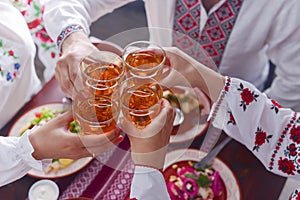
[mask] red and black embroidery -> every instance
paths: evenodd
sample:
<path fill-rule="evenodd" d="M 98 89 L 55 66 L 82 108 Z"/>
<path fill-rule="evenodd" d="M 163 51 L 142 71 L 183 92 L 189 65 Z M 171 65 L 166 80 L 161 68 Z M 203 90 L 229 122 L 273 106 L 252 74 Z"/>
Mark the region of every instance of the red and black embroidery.
<path fill-rule="evenodd" d="M 295 190 L 291 195 L 289 198 L 289 200 L 300 200 L 300 194 L 299 190 Z"/>
<path fill-rule="evenodd" d="M 210 122 L 212 123 L 217 115 L 218 109 L 219 111 L 220 106 L 222 103 L 225 96 L 229 90 L 231 83 L 231 78 L 226 76 L 225 79 L 225 84 L 217 101 L 216 103 L 215 101 L 215 105 L 210 118 Z"/>
<path fill-rule="evenodd" d="M 285 154 L 285 156 L 289 157 L 293 157 L 297 156 L 298 152 L 297 153 L 298 150 L 296 149 L 298 149 L 294 143 L 290 144 L 287 148 L 287 149 L 284 154 Z"/>
<path fill-rule="evenodd" d="M 296 168 L 294 164 L 294 161 L 290 160 L 287 158 L 282 159 L 282 158 L 281 156 L 278 162 L 278 169 L 283 172 L 289 175 L 295 175 Z"/>
<path fill-rule="evenodd" d="M 282 108 L 282 107 L 279 103 L 272 99 L 271 101 L 272 103 L 271 109 L 275 111 L 276 115 L 278 113 L 280 108 Z"/>
<path fill-rule="evenodd" d="M 228 112 L 229 114 L 229 119 L 227 123 L 227 126 L 229 124 L 236 125 L 236 122 L 232 113 L 233 112 Z"/>
<path fill-rule="evenodd" d="M 299 144 L 300 142 L 300 126 L 295 127 L 297 126 L 295 125 L 294 125 L 291 130 L 290 133 L 290 139 L 296 143 Z"/>
<path fill-rule="evenodd" d="M 245 111 L 248 105 L 254 101 L 257 101 L 257 97 L 259 97 L 259 95 L 254 93 L 254 91 L 252 91 L 248 88 L 244 88 L 243 84 L 241 82 L 240 84 L 240 88 L 239 88 L 236 90 L 241 91 L 241 100 L 242 98 L 240 106 L 243 107 L 244 112 Z"/>
<path fill-rule="evenodd" d="M 273 135 L 267 135 L 267 133 L 266 132 L 261 129 L 263 128 L 257 127 L 257 131 L 254 133 L 256 134 L 255 139 L 255 144 L 253 148 L 253 152 L 254 150 L 258 151 L 261 146 L 266 142 L 270 143 L 269 142 L 269 139 L 271 139 Z"/>
<path fill-rule="evenodd" d="M 236 21 L 243 2 L 242 0 L 226 1 L 215 10 L 214 12 L 210 13 L 202 31 L 200 33 L 201 10 L 200 6 L 201 4 L 201 0 L 177 0 L 175 8 L 174 25 L 174 31 L 182 34 L 175 34 L 173 37 L 174 41 L 174 45 L 182 49 L 187 53 L 193 57 L 200 62 L 205 64 L 213 62 L 219 67 L 228 42 Z M 203 49 L 212 61 L 207 61 L 210 59 L 205 59 L 205 56 L 197 56 L 197 53 L 193 55 L 190 53 L 197 52 L 197 49 Z M 216 67 L 212 65 L 207 65 L 211 68 L 215 70 Z M 202 47 L 194 48 L 197 44 L 198 42 Z"/>
<path fill-rule="evenodd" d="M 278 137 L 278 141 L 274 150 L 273 149 L 273 153 L 270 160 L 269 167 L 267 167 L 271 170 L 273 170 L 275 160 L 276 156 L 278 153 L 281 147 L 283 140 L 289 132 L 289 131 L 291 128 L 296 122 L 296 118 L 297 112 L 294 112 L 292 117 L 291 118 L 291 119 L 282 132 L 279 138 Z M 278 162 L 278 167 L 279 165 L 279 160 Z"/>

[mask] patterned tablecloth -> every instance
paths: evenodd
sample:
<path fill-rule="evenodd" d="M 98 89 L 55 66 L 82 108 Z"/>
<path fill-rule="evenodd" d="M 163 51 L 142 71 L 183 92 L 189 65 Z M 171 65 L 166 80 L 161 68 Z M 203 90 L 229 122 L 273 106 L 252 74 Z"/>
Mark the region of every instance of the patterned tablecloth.
<path fill-rule="evenodd" d="M 119 147 L 113 149 L 102 154 L 98 156 L 91 162 L 89 166 L 82 170 L 69 185 L 60 195 L 59 200 L 65 200 L 69 198 L 82 197 L 86 197 L 91 198 L 95 200 L 121 200 L 126 199 L 128 195 L 130 190 L 130 186 L 133 175 L 134 170 L 134 166 L 129 153 L 128 148 L 123 149 Z M 124 146 L 128 147 L 127 145 Z"/>

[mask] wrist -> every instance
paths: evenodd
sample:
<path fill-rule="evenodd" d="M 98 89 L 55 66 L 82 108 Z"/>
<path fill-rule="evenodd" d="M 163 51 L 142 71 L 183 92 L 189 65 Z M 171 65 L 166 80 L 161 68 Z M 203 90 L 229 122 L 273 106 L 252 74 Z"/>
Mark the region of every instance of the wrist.
<path fill-rule="evenodd" d="M 35 135 L 36 135 L 34 132 L 30 134 L 29 133 L 28 138 L 29 140 L 34 151 L 33 150 L 32 156 L 34 159 L 39 160 L 43 159 L 38 149 L 39 149 L 38 140 L 37 142 Z"/>
<path fill-rule="evenodd" d="M 65 41 L 68 38 L 73 34 L 77 32 L 80 32 L 85 35 L 83 27 L 79 25 L 77 25 L 73 24 L 75 25 L 70 25 L 68 26 L 64 29 L 62 31 L 57 38 L 57 45 L 59 49 L 60 52 L 62 52 L 63 48 L 62 50 L 62 45 Z"/>
<path fill-rule="evenodd" d="M 165 147 L 158 150 L 149 152 L 142 152 L 144 153 L 133 151 L 131 153 L 132 159 L 135 165 L 138 166 L 145 166 L 157 169 L 162 170 L 164 166 L 165 156 L 166 155 L 167 147 Z"/>

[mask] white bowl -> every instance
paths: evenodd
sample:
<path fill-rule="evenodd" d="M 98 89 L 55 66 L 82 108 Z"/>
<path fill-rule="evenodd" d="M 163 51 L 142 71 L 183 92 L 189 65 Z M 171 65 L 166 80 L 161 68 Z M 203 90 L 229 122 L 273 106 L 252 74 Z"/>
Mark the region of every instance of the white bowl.
<path fill-rule="evenodd" d="M 57 200 L 59 196 L 59 188 L 57 184 L 53 181 L 49 180 L 41 180 L 36 182 L 30 187 L 28 195 L 29 199 L 30 200 Z"/>

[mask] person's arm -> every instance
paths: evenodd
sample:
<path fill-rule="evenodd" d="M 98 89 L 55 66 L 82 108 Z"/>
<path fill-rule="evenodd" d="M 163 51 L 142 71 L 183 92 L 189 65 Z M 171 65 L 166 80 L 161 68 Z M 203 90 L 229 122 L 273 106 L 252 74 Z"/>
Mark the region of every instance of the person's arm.
<path fill-rule="evenodd" d="M 89 27 L 91 23 L 101 16 L 133 0 L 119 0 L 115 1 L 105 0 L 52 0 L 47 2 L 45 6 L 44 21 L 47 31 L 52 39 L 56 42 L 58 47 L 61 52 L 61 56 L 56 64 L 55 71 L 55 75 L 63 91 L 68 97 L 72 98 L 73 91 L 79 91 L 81 87 L 81 83 L 79 66 L 80 60 L 94 51 L 98 50 L 92 43 L 89 38 Z M 116 50 L 115 46 L 106 45 L 99 47 L 103 50 L 115 52 Z"/>
<path fill-rule="evenodd" d="M 225 85 L 211 113 L 218 113 L 214 121 L 214 125 L 222 128 L 230 136 L 244 145 L 260 160 L 267 170 L 279 175 L 289 177 L 287 176 L 299 177 L 300 163 L 299 164 L 300 132 L 300 114 L 288 108 L 283 108 L 275 101 L 268 98 L 265 94 L 261 92 L 250 83 L 236 78 L 227 78 Z M 224 122 L 221 126 L 218 122 Z"/>
<path fill-rule="evenodd" d="M 300 41 L 300 20 L 299 22 L 300 15 L 299 11 L 300 7 L 300 2 L 296 0 L 291 0 L 293 1 L 282 2 L 283 6 L 272 21 L 273 23 L 266 42 L 267 42 L 268 46 L 267 53 L 270 60 L 276 65 L 275 72 L 276 76 L 273 81 L 271 86 L 265 92 L 269 97 L 274 99 L 282 104 L 283 106 L 298 110 L 300 109 L 300 84 L 299 80 L 300 74 L 300 59 L 299 55 L 300 49 L 300 43 L 296 41 Z"/>
<path fill-rule="evenodd" d="M 162 109 L 159 115 L 153 119 L 150 125 L 149 125 L 143 129 L 139 129 L 134 126 L 131 121 L 125 120 L 121 120 L 122 129 L 126 132 L 130 140 L 132 159 L 135 165 L 135 170 L 131 186 L 130 197 L 139 200 L 152 200 L 150 199 L 165 200 L 170 199 L 167 190 L 162 171 L 168 144 L 169 144 L 170 135 L 173 127 L 174 116 L 174 112 L 167 100 L 162 100 Z"/>
<path fill-rule="evenodd" d="M 111 148 L 121 142 L 123 138 L 120 134 L 120 130 L 115 130 L 106 134 L 94 135 L 82 135 L 74 134 L 67 130 L 70 122 L 73 120 L 72 113 L 70 111 L 51 120 L 41 127 L 36 127 L 30 130 L 29 130 L 20 137 L 0 137 L 0 187 L 16 180 L 24 176 L 30 169 L 34 168 L 42 171 L 42 160 L 56 158 L 64 158 L 77 159 L 94 155 L 97 155 Z"/>
<path fill-rule="evenodd" d="M 203 91 L 215 102 L 211 112 L 211 118 L 214 125 L 224 130 L 227 134 L 247 147 L 263 163 L 267 170 L 283 176 L 295 176 L 299 177 L 300 171 L 300 156 L 299 152 L 300 146 L 300 114 L 288 108 L 284 108 L 275 101 L 267 97 L 267 95 L 259 91 L 255 86 L 248 82 L 234 78 L 227 78 L 209 69 L 203 65 L 197 62 L 189 56 L 176 48 L 168 48 L 167 53 L 171 60 L 171 64 L 176 65 L 176 63 L 183 64 L 188 71 L 191 67 L 196 72 L 193 77 L 200 77 L 197 86 Z M 193 75 L 191 73 L 191 80 Z"/>
<path fill-rule="evenodd" d="M 21 136 L 23 137 L 0 137 L 0 164 L 1 162 L 0 169 L 0 187 L 4 185 L 14 181 L 24 176 L 27 172 L 33 168 L 40 170 L 42 170 L 42 162 L 34 159 L 31 155 L 34 150 L 29 141 L 28 136 L 29 131 L 28 131 Z"/>
<path fill-rule="evenodd" d="M 44 14 L 44 20 L 46 28 L 51 38 L 55 41 L 57 41 L 57 38 L 69 27 L 73 25 L 78 25 L 77 27 L 73 27 L 73 29 L 68 30 L 74 31 L 78 31 L 79 29 L 89 35 L 90 31 L 90 27 L 91 23 L 95 21 L 102 16 L 111 12 L 115 9 L 135 0 L 113 0 L 115 1 L 107 0 L 52 0 L 46 2 Z"/>

